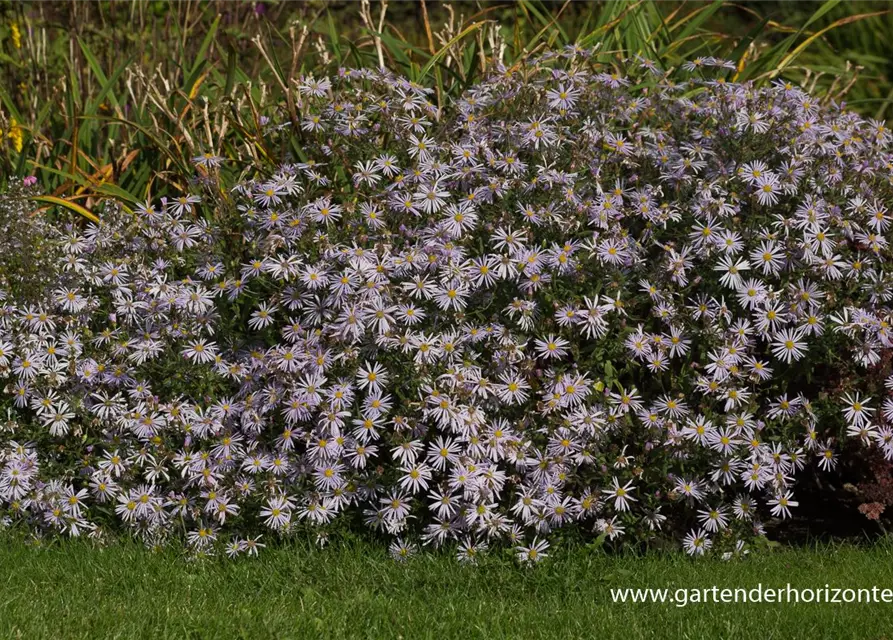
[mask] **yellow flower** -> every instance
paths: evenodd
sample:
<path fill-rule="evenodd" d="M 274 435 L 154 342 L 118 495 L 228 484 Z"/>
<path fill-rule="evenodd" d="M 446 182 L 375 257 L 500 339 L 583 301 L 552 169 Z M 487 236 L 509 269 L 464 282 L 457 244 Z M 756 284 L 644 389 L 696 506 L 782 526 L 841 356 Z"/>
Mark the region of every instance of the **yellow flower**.
<path fill-rule="evenodd" d="M 19 27 L 17 23 L 13 22 L 11 25 L 11 36 L 13 44 L 16 49 L 21 49 L 21 33 Z"/>
<path fill-rule="evenodd" d="M 16 119 L 12 117 L 9 131 L 7 137 L 11 139 L 15 150 L 17 153 L 21 153 L 23 146 L 23 135 L 22 130 L 18 125 Z"/>

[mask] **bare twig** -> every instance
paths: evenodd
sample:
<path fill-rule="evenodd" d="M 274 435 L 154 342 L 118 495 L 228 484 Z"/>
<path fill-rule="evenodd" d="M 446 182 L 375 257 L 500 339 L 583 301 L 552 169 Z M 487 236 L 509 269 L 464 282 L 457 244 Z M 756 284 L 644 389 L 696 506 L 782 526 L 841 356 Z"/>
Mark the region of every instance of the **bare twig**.
<path fill-rule="evenodd" d="M 387 0 L 381 0 L 380 5 L 380 10 L 378 23 L 374 27 L 371 12 L 370 0 L 361 0 L 360 13 L 361 19 L 368 30 L 372 33 L 379 63 L 379 68 L 384 68 L 384 58 L 382 41 L 379 34 L 383 31 L 386 13 L 388 6 Z"/>
<path fill-rule="evenodd" d="M 421 9 L 422 9 L 423 20 L 429 48 L 429 52 L 433 55 L 435 54 L 436 50 L 434 46 L 434 41 L 431 29 L 425 0 L 420 0 Z"/>

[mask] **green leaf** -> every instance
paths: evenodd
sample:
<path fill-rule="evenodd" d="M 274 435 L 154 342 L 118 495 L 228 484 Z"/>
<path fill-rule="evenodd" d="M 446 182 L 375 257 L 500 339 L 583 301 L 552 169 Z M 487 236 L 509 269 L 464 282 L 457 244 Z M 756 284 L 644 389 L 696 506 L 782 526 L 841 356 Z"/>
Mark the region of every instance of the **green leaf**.
<path fill-rule="evenodd" d="M 597 538 L 587 545 L 591 550 L 600 550 L 604 545 L 607 539 L 607 533 L 603 531 Z"/>
<path fill-rule="evenodd" d="M 82 216 L 95 223 L 99 223 L 99 218 L 82 206 L 70 201 L 50 195 L 43 195 L 30 198 L 38 202 L 55 205 L 65 208 Z"/>
<path fill-rule="evenodd" d="M 114 107 L 118 108 L 119 104 L 115 95 L 110 89 L 108 80 L 99 62 L 87 44 L 78 36 L 77 41 L 82 52 L 91 70 L 99 82 L 100 86 L 106 88 L 106 90 L 102 97 L 107 93 L 111 102 Z M 92 106 L 88 105 L 85 109 L 85 112 L 95 112 L 102 100 L 97 99 L 93 101 Z"/>
<path fill-rule="evenodd" d="M 848 16 L 840 19 L 813 34 L 798 46 L 780 62 L 773 71 L 772 75 L 775 76 L 788 66 L 795 58 L 813 42 L 829 31 L 838 27 L 871 17 L 883 15 L 891 12 L 889 10 Z"/>
<path fill-rule="evenodd" d="M 742 58 L 750 46 L 764 30 L 769 21 L 768 17 L 762 20 L 759 24 L 748 32 L 741 40 L 733 51 L 725 57 L 736 63 L 736 67 L 740 63 Z"/>
<path fill-rule="evenodd" d="M 101 90 L 97 96 L 93 101 L 92 106 L 88 108 L 87 113 L 92 115 L 101 104 L 107 94 L 110 94 L 113 87 L 119 78 L 133 60 L 134 55 L 131 55 L 123 64 L 118 67 L 108 79 L 104 82 Z"/>
<path fill-rule="evenodd" d="M 450 47 L 465 37 L 481 28 L 486 23 L 482 22 L 478 22 L 471 25 L 462 31 L 445 44 L 438 52 L 434 54 L 425 66 L 421 69 L 420 78 L 424 78 L 435 64 L 449 53 Z"/>
<path fill-rule="evenodd" d="M 5 90 L 2 84 L 0 84 L 0 100 L 12 116 L 15 117 L 18 123 L 23 123 L 24 121 L 20 113 L 16 108 L 15 104 Z"/>
<path fill-rule="evenodd" d="M 688 15 L 685 19 L 688 23 L 681 33 L 673 34 L 673 41 L 665 51 L 669 51 L 677 47 L 695 33 L 696 30 L 707 20 L 711 17 L 725 4 L 724 0 L 715 0 L 712 4 L 700 8 Z"/>
<path fill-rule="evenodd" d="M 236 65 L 236 52 L 234 48 L 230 47 L 228 51 L 227 62 L 226 77 L 224 89 L 224 97 L 229 97 L 231 94 L 235 83 Z"/>
<path fill-rule="evenodd" d="M 429 55 L 424 52 L 415 48 L 405 41 L 399 40 L 388 33 L 372 31 L 371 33 L 380 38 L 387 52 L 401 65 L 411 80 L 416 80 L 416 76 L 410 75 L 412 72 L 412 62 L 404 50 L 405 49 L 423 56 Z"/>
<path fill-rule="evenodd" d="M 790 36 L 774 47 L 761 58 L 766 61 L 762 67 L 771 70 L 777 70 L 780 63 L 787 53 L 790 48 L 797 42 L 808 26 L 836 7 L 842 0 L 828 0 L 818 9 L 812 15 L 800 28 L 796 33 Z"/>
<path fill-rule="evenodd" d="M 178 169 L 183 176 L 188 176 L 192 174 L 192 169 L 180 158 L 171 151 L 172 144 L 164 142 L 145 127 L 133 121 L 122 118 L 114 117 L 92 116 L 84 116 L 85 119 L 107 120 L 117 122 L 126 125 L 135 129 L 141 133 L 149 139 L 158 151 L 167 156 Z M 159 129 L 159 132 L 171 137 L 166 131 Z"/>
<path fill-rule="evenodd" d="M 196 55 L 195 62 L 189 75 L 196 78 L 200 68 L 206 61 L 206 56 L 211 44 L 214 40 L 221 18 L 221 14 L 217 14 L 206 35 Z M 186 91 L 187 95 L 190 92 Z"/>
<path fill-rule="evenodd" d="M 331 52 L 335 57 L 340 66 L 342 62 L 343 58 L 340 45 L 340 39 L 331 13 L 327 8 L 327 25 L 331 48 Z"/>

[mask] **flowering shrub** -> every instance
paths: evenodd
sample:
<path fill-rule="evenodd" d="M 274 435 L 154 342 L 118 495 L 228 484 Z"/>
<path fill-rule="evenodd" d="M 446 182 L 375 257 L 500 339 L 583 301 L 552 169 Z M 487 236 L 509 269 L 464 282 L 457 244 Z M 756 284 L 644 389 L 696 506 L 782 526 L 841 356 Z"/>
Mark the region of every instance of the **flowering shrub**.
<path fill-rule="evenodd" d="M 893 459 L 893 402 L 885 355 L 890 350 L 891 137 L 882 124 L 813 101 L 802 90 L 779 81 L 766 89 L 722 80 L 729 63 L 710 59 L 692 61 L 690 81 L 675 83 L 644 59 L 602 69 L 590 52 L 574 48 L 545 55 L 476 86 L 441 112 L 431 104 L 430 91 L 384 71 L 344 70 L 335 78 L 300 78 L 302 122 L 267 126 L 270 149 L 295 126 L 303 142 L 278 170 L 223 189 L 227 161 L 211 153 L 196 158 L 202 190 L 128 211 L 112 205 L 88 228 L 56 225 L 63 269 L 49 298 L 27 305 L 9 296 L 0 316 L 0 362 L 9 414 L 1 435 L 0 503 L 10 521 L 46 533 L 102 535 L 107 529 L 131 530 L 151 544 L 182 535 L 194 551 L 256 552 L 260 535 L 288 536 L 361 522 L 391 538 L 395 558 L 410 556 L 417 544 L 454 545 L 460 558 L 471 560 L 491 543 L 511 543 L 525 562 L 545 557 L 549 534 L 571 524 L 615 547 L 674 537 L 692 554 L 739 551 L 767 516 L 787 518 L 796 507 L 795 479 L 803 467 L 834 468 L 841 439 L 853 438 Z"/>

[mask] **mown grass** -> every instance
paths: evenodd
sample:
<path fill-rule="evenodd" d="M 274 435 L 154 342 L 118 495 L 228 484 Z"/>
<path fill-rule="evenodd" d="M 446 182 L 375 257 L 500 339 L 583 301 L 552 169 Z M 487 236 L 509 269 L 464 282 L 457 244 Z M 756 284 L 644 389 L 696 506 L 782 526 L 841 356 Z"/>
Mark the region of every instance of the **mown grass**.
<path fill-rule="evenodd" d="M 690 604 L 684 608 L 668 604 L 612 604 L 610 588 L 624 587 L 751 588 L 758 586 L 821 588 L 826 584 L 842 588 L 893 587 L 893 545 L 800 548 L 755 554 L 742 561 L 693 560 L 681 554 L 611 557 L 582 548 L 556 550 L 540 566 L 524 569 L 505 556 L 488 556 L 477 566 L 464 566 L 445 554 L 422 554 L 401 565 L 394 562 L 379 547 L 364 543 L 336 544 L 324 550 L 295 546 L 264 550 L 259 558 L 188 563 L 172 552 L 150 553 L 137 545 L 121 544 L 99 549 L 74 541 L 49 549 L 29 548 L 17 541 L 0 545 L 0 636 L 18 638 L 488 638 L 860 638 L 891 638 L 890 604 Z"/>

